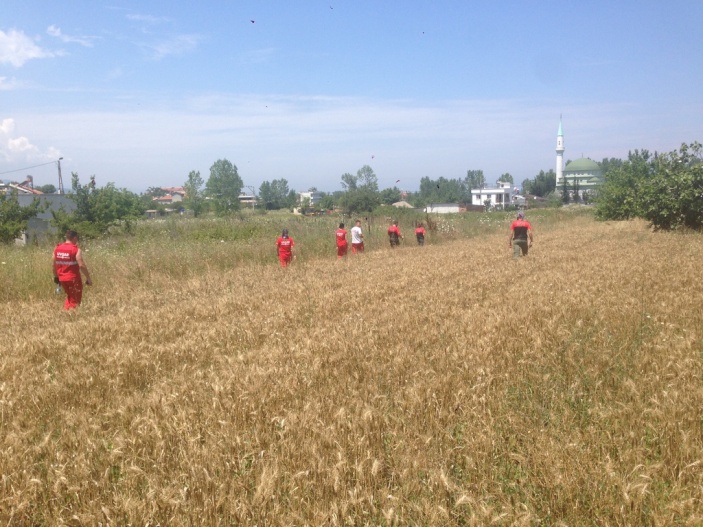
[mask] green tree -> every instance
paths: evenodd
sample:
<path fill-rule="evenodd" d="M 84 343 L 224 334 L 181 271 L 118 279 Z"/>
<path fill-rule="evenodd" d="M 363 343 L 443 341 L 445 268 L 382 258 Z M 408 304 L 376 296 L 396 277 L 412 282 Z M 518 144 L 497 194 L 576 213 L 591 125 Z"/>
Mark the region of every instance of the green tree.
<path fill-rule="evenodd" d="M 514 182 L 513 176 L 509 173 L 505 172 L 507 173 L 502 174 L 500 177 L 499 181 L 503 181 L 504 182 L 513 184 Z"/>
<path fill-rule="evenodd" d="M 374 192 L 378 192 L 378 184 L 377 177 L 372 169 L 369 165 L 365 165 L 357 171 L 357 180 L 358 188 Z"/>
<path fill-rule="evenodd" d="M 57 192 L 57 191 L 56 187 L 52 184 L 47 184 L 37 187 L 37 191 L 38 190 L 45 194 L 53 194 Z"/>
<path fill-rule="evenodd" d="M 319 208 L 326 210 L 330 210 L 334 209 L 336 205 L 334 196 L 330 194 L 324 194 L 319 204 Z"/>
<path fill-rule="evenodd" d="M 204 209 L 206 204 L 202 189 L 204 182 L 199 171 L 191 171 L 188 175 L 187 179 L 183 186 L 186 194 L 184 202 L 186 207 L 193 211 L 194 218 L 200 216 Z"/>
<path fill-rule="evenodd" d="M 369 165 L 365 165 L 357 171 L 356 175 L 346 173 L 341 176 L 342 187 L 346 190 L 339 201 L 340 205 L 350 213 L 363 212 L 369 212 L 376 208 L 380 203 L 380 197 L 378 191 L 378 186 L 377 177 L 372 169 Z"/>
<path fill-rule="evenodd" d="M 639 211 L 642 217 L 647 220 L 657 229 L 674 229 L 682 227 L 701 229 L 703 225 L 703 147 L 699 142 L 688 144 L 682 144 L 679 150 L 656 156 L 654 162 L 655 170 L 652 176 L 641 181 L 639 187 Z"/>
<path fill-rule="evenodd" d="M 533 194 L 534 196 L 545 197 L 556 190 L 556 175 L 553 169 L 546 172 L 541 169 L 540 173 L 531 180 L 523 180 L 523 189 L 525 193 Z"/>
<path fill-rule="evenodd" d="M 597 218 L 603 220 L 625 220 L 641 216 L 640 189 L 641 185 L 653 176 L 655 171 L 654 159 L 647 150 L 628 152 L 628 158 L 622 165 L 607 172 L 604 177 L 604 182 L 598 190 L 595 213 Z"/>
<path fill-rule="evenodd" d="M 601 169 L 604 175 L 608 173 L 610 170 L 614 170 L 619 168 L 623 165 L 624 161 L 622 159 L 614 158 L 603 158 L 600 164 Z"/>
<path fill-rule="evenodd" d="M 470 189 L 465 180 L 453 179 L 449 179 L 442 177 L 434 180 L 426 176 L 420 179 L 419 197 L 414 202 L 419 206 L 424 206 L 431 203 L 461 203 L 470 201 Z"/>
<path fill-rule="evenodd" d="M 561 200 L 563 204 L 568 204 L 570 201 L 570 195 L 569 186 L 566 177 L 562 177 L 561 194 Z"/>
<path fill-rule="evenodd" d="M 341 176 L 342 184 L 342 188 L 346 191 L 353 191 L 357 189 L 357 185 L 358 177 L 353 175 L 349 173 L 345 173 Z"/>
<path fill-rule="evenodd" d="M 401 200 L 401 191 L 396 187 L 391 188 L 387 188 L 381 191 L 379 196 L 381 203 L 387 205 L 391 205 Z"/>
<path fill-rule="evenodd" d="M 276 179 L 271 182 L 271 190 L 273 197 L 274 209 L 280 209 L 288 207 L 288 197 L 290 190 L 286 179 Z"/>
<path fill-rule="evenodd" d="M 108 232 L 109 228 L 115 226 L 122 226 L 128 233 L 134 221 L 143 217 L 146 208 L 139 196 L 125 189 L 117 189 L 113 182 L 99 188 L 95 186 L 95 180 L 94 175 L 86 186 L 81 184 L 78 174 L 74 172 L 72 176 L 72 191 L 70 195 L 76 206 L 75 210 L 69 213 L 63 210 L 52 211 L 53 218 L 52 223 L 62 232 L 70 228 L 79 232 L 84 237 L 96 237 Z"/>
<path fill-rule="evenodd" d="M 206 189 L 207 195 L 211 198 L 215 211 L 219 215 L 226 215 L 239 210 L 240 206 L 239 197 L 243 186 L 243 182 L 238 173 L 236 166 L 226 159 L 219 159 L 210 168 L 210 175 L 206 185 Z"/>
<path fill-rule="evenodd" d="M 485 186 L 486 182 L 484 174 L 482 170 L 467 170 L 467 174 L 465 180 L 467 186 L 469 190 L 474 189 L 480 189 Z"/>
<path fill-rule="evenodd" d="M 288 183 L 286 179 L 269 181 L 264 181 L 259 188 L 259 199 L 263 206 L 267 210 L 275 210 L 294 207 L 297 201 L 297 193 L 293 190 L 289 189 Z"/>
<path fill-rule="evenodd" d="M 12 242 L 21 235 L 22 232 L 26 230 L 29 220 L 37 216 L 38 213 L 42 211 L 42 206 L 40 200 L 35 198 L 30 205 L 25 206 L 21 206 L 17 198 L 17 191 L 13 190 L 11 194 L 6 193 L 0 194 L 0 243 L 6 244 Z"/>

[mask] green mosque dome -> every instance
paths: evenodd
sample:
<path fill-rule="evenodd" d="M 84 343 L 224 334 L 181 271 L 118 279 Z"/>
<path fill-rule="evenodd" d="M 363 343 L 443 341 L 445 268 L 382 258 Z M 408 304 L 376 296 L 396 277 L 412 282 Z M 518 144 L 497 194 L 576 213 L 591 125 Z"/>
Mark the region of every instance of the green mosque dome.
<path fill-rule="evenodd" d="M 564 169 L 564 172 L 587 172 L 591 173 L 600 171 L 601 169 L 598 163 L 594 161 L 589 158 L 579 158 L 581 159 L 574 160 L 568 163 Z"/>

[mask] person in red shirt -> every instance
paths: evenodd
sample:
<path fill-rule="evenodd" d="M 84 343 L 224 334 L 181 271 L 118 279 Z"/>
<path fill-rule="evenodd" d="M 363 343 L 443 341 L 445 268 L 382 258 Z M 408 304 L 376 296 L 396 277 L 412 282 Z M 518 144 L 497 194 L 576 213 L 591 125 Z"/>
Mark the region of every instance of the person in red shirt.
<path fill-rule="evenodd" d="M 391 248 L 395 248 L 399 245 L 400 241 L 403 237 L 398 227 L 398 221 L 394 220 L 388 230 L 389 241 L 391 246 Z"/>
<path fill-rule="evenodd" d="M 92 282 L 89 270 L 83 258 L 81 250 L 77 246 L 79 238 L 78 233 L 72 230 L 67 230 L 65 237 L 65 241 L 54 248 L 52 263 L 55 284 L 60 284 L 67 296 L 64 306 L 64 310 L 74 309 L 80 305 L 82 300 L 83 284 L 81 277 L 81 272 L 86 279 L 85 284 L 91 286 Z"/>
<path fill-rule="evenodd" d="M 419 246 L 424 246 L 425 236 L 426 232 L 422 223 L 419 223 L 416 229 L 415 228 L 415 233 L 417 241 Z"/>
<path fill-rule="evenodd" d="M 338 259 L 340 259 L 347 255 L 348 244 L 347 241 L 347 232 L 344 227 L 344 223 L 340 223 L 338 228 L 335 233 L 336 237 L 337 255 Z"/>
<path fill-rule="evenodd" d="M 531 225 L 525 218 L 524 212 L 519 210 L 516 220 L 512 222 L 508 243 L 513 249 L 513 258 L 517 259 L 521 256 L 527 256 L 528 252 L 528 248 L 531 248 L 533 243 L 533 237 Z"/>
<path fill-rule="evenodd" d="M 295 244 L 293 239 L 288 235 L 288 229 L 283 229 L 282 234 L 277 240 L 276 244 L 277 250 L 277 254 L 282 268 L 286 267 L 292 262 L 293 256 L 293 248 Z"/>

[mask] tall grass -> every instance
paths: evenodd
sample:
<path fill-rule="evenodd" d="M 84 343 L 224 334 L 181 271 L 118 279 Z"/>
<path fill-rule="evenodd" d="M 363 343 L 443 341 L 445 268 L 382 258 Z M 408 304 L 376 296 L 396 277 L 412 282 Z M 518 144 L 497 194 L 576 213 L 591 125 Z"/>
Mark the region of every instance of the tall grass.
<path fill-rule="evenodd" d="M 264 252 L 255 263 L 226 264 L 207 260 L 232 257 L 234 244 L 172 239 L 185 254 L 181 269 L 164 258 L 165 269 L 144 262 L 159 257 L 144 235 L 89 248 L 96 283 L 77 312 L 61 313 L 59 299 L 19 294 L 0 304 L 0 325 L 5 349 L 0 367 L 0 521 L 6 524 L 223 525 L 697 525 L 703 523 L 703 307 L 703 285 L 696 279 L 703 250 L 701 235 L 652 234 L 642 223 L 594 223 L 587 215 L 565 212 L 535 219 L 535 245 L 529 257 L 514 262 L 507 247 L 507 215 L 478 237 L 470 220 L 454 218 L 458 233 L 422 248 L 408 245 L 392 252 L 382 243 L 361 257 L 337 262 L 330 247 L 282 271 Z M 315 223 L 300 223 L 301 231 L 301 246 L 307 244 Z M 120 266 L 124 254 L 133 254 L 133 266 Z"/>

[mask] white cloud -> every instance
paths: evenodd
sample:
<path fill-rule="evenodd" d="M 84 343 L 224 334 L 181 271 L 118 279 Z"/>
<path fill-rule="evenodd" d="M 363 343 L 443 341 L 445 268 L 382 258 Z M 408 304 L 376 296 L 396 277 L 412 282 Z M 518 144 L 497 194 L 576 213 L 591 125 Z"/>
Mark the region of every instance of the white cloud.
<path fill-rule="evenodd" d="M 25 136 L 15 136 L 15 119 L 7 118 L 2 120 L 0 127 L 0 157 L 7 162 L 16 163 L 27 163 L 47 161 L 58 159 L 61 155 L 58 149 L 54 147 L 49 147 L 43 151 L 39 147 L 35 145 Z"/>
<path fill-rule="evenodd" d="M 154 25 L 167 22 L 171 20 L 166 17 L 159 17 L 150 15 L 134 14 L 130 14 L 126 15 L 127 19 L 132 21 L 141 22 Z"/>
<path fill-rule="evenodd" d="M 7 32 L 0 30 L 0 64 L 10 64 L 18 68 L 31 59 L 54 57 L 57 53 L 45 50 L 40 47 L 30 38 L 20 31 L 12 29 Z"/>
<path fill-rule="evenodd" d="M 65 43 L 76 43 L 81 45 L 85 47 L 93 47 L 94 41 L 98 37 L 90 36 L 72 36 L 64 34 L 59 27 L 52 25 L 47 28 L 47 34 L 48 34 L 59 39 Z"/>
<path fill-rule="evenodd" d="M 7 91 L 17 89 L 20 85 L 14 77 L 10 79 L 4 76 L 0 76 L 0 91 Z"/>
<path fill-rule="evenodd" d="M 201 37 L 197 35 L 179 35 L 154 44 L 146 45 L 147 48 L 151 50 L 153 60 L 159 60 L 170 55 L 181 55 L 190 51 L 197 47 L 197 45 Z"/>
<path fill-rule="evenodd" d="M 273 48 L 265 48 L 263 49 L 251 50 L 243 52 L 240 56 L 241 63 L 251 64 L 262 63 L 269 61 L 268 60 L 272 57 L 276 50 Z"/>

